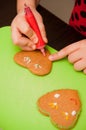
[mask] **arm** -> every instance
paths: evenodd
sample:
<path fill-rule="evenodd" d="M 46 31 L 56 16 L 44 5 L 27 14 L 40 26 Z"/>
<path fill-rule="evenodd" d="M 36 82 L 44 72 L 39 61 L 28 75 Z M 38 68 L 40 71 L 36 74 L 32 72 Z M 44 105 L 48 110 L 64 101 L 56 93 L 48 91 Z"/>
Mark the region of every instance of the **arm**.
<path fill-rule="evenodd" d="M 46 44 L 47 42 L 47 41 L 45 29 L 43 22 L 42 17 L 36 9 L 37 6 L 39 2 L 39 0 L 17 0 L 17 14 L 15 18 L 13 20 L 11 24 L 12 36 L 13 43 L 21 48 L 22 50 L 31 51 L 36 49 L 36 45 L 38 42 L 38 38 L 35 32 L 34 31 L 27 22 L 25 18 L 24 5 L 25 4 L 30 7 L 38 24 L 42 37 Z"/>
<path fill-rule="evenodd" d="M 26 4 L 28 4 L 26 5 L 32 8 L 36 8 L 40 0 L 17 0 L 17 13 L 18 13 L 22 10 L 23 10 L 25 2 Z"/>

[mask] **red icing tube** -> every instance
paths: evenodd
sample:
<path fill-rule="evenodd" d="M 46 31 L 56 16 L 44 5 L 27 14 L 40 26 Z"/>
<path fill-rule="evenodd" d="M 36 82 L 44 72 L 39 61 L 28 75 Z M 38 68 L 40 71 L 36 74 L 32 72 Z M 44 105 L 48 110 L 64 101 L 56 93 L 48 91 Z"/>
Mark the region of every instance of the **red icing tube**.
<path fill-rule="evenodd" d="M 42 38 L 38 25 L 34 16 L 31 10 L 28 6 L 25 5 L 25 17 L 27 21 L 30 25 L 31 27 L 35 32 L 38 38 L 38 42 L 36 48 L 42 50 L 40 51 L 44 54 L 42 55 L 45 55 L 45 49 L 44 51 L 45 43 Z"/>

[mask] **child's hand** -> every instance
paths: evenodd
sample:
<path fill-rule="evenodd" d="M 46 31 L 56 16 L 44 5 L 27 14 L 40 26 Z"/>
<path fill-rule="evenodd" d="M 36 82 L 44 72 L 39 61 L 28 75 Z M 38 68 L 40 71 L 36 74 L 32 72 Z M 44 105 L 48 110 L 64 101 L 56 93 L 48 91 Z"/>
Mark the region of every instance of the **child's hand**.
<path fill-rule="evenodd" d="M 27 22 L 25 18 L 25 14 L 24 11 L 17 14 L 17 15 L 12 22 L 11 26 L 12 32 L 12 39 L 14 44 L 19 46 L 22 50 L 31 51 L 36 49 L 36 45 L 38 41 L 37 35 L 35 33 L 31 28 L 29 24 Z M 47 42 L 47 41 L 45 29 L 42 19 L 41 15 L 35 10 L 37 9 L 32 9 L 32 11 L 37 21 L 38 25 L 39 26 L 42 37 L 45 42 L 46 44 Z"/>
<path fill-rule="evenodd" d="M 64 48 L 58 52 L 54 54 L 53 53 L 50 57 L 49 55 L 49 59 L 53 61 L 61 59 L 67 56 L 68 56 L 68 59 L 70 63 L 74 64 L 74 69 L 78 71 L 84 70 L 83 71 L 86 75 L 86 40 L 82 40 L 80 41 L 79 41 L 68 46 Z"/>

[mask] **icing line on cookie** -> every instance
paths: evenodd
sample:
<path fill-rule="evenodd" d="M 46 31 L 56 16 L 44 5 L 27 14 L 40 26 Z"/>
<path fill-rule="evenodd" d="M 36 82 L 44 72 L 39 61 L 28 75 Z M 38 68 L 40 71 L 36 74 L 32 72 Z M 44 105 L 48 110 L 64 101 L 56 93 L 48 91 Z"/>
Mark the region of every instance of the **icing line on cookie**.
<path fill-rule="evenodd" d="M 75 105 L 77 105 L 77 100 L 73 98 L 71 98 L 69 99 L 75 103 Z"/>
<path fill-rule="evenodd" d="M 68 112 L 63 112 L 64 116 L 65 114 L 65 119 L 68 120 L 69 119 L 69 115 Z"/>
<path fill-rule="evenodd" d="M 49 105 L 51 108 L 55 108 L 57 111 L 58 107 L 58 106 L 56 102 L 52 103 L 49 103 Z"/>
<path fill-rule="evenodd" d="M 24 63 L 25 61 L 28 65 L 31 61 L 30 57 L 26 56 L 24 58 Z"/>
<path fill-rule="evenodd" d="M 42 66 L 38 64 L 34 64 L 34 65 L 36 69 L 40 68 L 41 70 Z"/>

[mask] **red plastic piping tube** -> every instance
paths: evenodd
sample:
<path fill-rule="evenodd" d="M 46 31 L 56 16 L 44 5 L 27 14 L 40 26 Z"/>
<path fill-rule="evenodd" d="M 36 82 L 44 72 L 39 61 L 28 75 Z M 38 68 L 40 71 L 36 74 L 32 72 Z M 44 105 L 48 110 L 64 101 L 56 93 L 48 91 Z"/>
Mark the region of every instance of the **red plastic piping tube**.
<path fill-rule="evenodd" d="M 25 17 L 27 21 L 30 25 L 31 27 L 35 32 L 38 38 L 38 42 L 36 48 L 42 50 L 40 51 L 44 54 L 42 55 L 45 55 L 44 46 L 45 48 L 45 43 L 42 38 L 38 25 L 34 16 L 30 8 L 26 5 L 25 6 Z"/>

